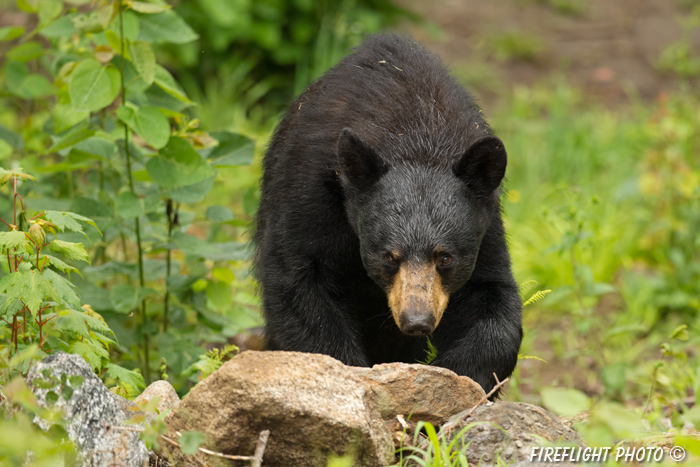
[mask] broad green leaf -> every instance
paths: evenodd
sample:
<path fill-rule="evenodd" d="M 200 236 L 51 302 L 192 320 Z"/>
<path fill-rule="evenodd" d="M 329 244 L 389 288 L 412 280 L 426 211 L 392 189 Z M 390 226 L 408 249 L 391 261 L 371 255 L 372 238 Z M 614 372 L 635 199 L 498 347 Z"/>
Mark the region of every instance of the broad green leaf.
<path fill-rule="evenodd" d="M 107 370 L 106 375 L 111 378 L 119 382 L 122 386 L 131 385 L 137 392 L 145 387 L 145 382 L 143 377 L 138 371 L 130 370 L 110 362 L 106 367 Z"/>
<path fill-rule="evenodd" d="M 153 14 L 160 13 L 166 10 L 171 8 L 171 6 L 166 4 L 161 4 L 151 3 L 139 1 L 134 1 L 129 4 L 133 10 L 140 13 L 149 14 Z"/>
<path fill-rule="evenodd" d="M 63 16 L 62 16 L 47 26 L 42 28 L 39 32 L 42 36 L 52 39 L 63 38 L 71 38 L 75 32 L 76 34 L 76 29 L 72 20 L 77 15 L 73 14 L 68 14 Z"/>
<path fill-rule="evenodd" d="M 208 282 L 206 289 L 206 295 L 210 303 L 212 308 L 218 311 L 224 311 L 230 308 L 232 304 L 232 292 L 230 286 L 223 282 Z"/>
<path fill-rule="evenodd" d="M 45 269 L 43 272 L 44 277 L 49 280 L 54 289 L 57 293 L 58 297 L 58 302 L 74 308 L 80 308 L 81 304 L 76 286 L 67 279 L 50 269 Z"/>
<path fill-rule="evenodd" d="M 128 10 L 123 12 L 122 16 L 123 24 L 123 30 L 125 39 L 132 42 L 136 40 L 139 34 L 139 19 L 136 13 Z M 121 37 L 121 26 L 120 21 L 115 21 L 111 23 L 107 32 L 107 36 L 108 40 L 111 32 L 113 34 L 117 37 Z M 120 48 L 113 47 L 116 51 Z"/>
<path fill-rule="evenodd" d="M 101 7 L 96 10 L 74 16 L 72 19 L 75 27 L 87 33 L 98 33 L 103 31 L 112 23 L 118 12 L 118 2 L 114 2 Z"/>
<path fill-rule="evenodd" d="M 116 78 L 112 73 L 108 73 L 108 67 L 103 67 L 96 59 L 88 58 L 79 63 L 73 71 L 69 85 L 69 92 L 71 103 L 75 109 L 79 110 L 94 111 L 101 109 L 112 103 L 117 96 L 119 91 L 119 80 L 118 73 L 115 69 Z M 116 79 L 116 85 L 113 81 Z"/>
<path fill-rule="evenodd" d="M 31 245 L 24 232 L 20 231 L 11 231 L 7 232 L 0 232 L 0 252 L 4 253 L 9 250 L 24 249 L 31 246 Z"/>
<path fill-rule="evenodd" d="M 179 442 L 182 452 L 187 455 L 191 455 L 196 454 L 204 442 L 205 438 L 201 432 L 195 431 L 184 431 L 181 435 L 177 441 Z"/>
<path fill-rule="evenodd" d="M 54 240 L 48 245 L 51 251 L 63 254 L 69 259 L 83 261 L 89 263 L 91 262 L 90 258 L 83 244 L 79 243 L 73 243 L 60 240 Z"/>
<path fill-rule="evenodd" d="M 164 189 L 172 189 L 183 186 L 191 185 L 202 181 L 215 175 L 215 170 L 207 164 L 205 160 L 198 154 L 186 140 L 174 136 L 161 151 L 147 162 L 146 166 L 148 173 L 155 182 Z"/>
<path fill-rule="evenodd" d="M 44 51 L 41 42 L 27 42 L 13 48 L 6 53 L 6 57 L 11 60 L 25 62 L 37 59 L 42 56 Z"/>
<path fill-rule="evenodd" d="M 128 284 L 118 284 L 113 287 L 110 294 L 111 299 L 115 310 L 120 313 L 128 313 L 135 309 L 137 305 L 137 298 L 138 294 L 136 289 L 132 286 Z"/>
<path fill-rule="evenodd" d="M 205 216 L 207 217 L 207 219 L 213 222 L 226 222 L 231 220 L 235 217 L 232 211 L 228 208 L 224 206 L 214 205 L 207 208 Z"/>
<path fill-rule="evenodd" d="M 59 139 L 51 148 L 49 148 L 48 152 L 57 152 L 70 147 L 77 143 L 86 139 L 94 135 L 95 131 L 91 129 L 87 128 L 76 128 L 76 129 L 67 134 Z"/>
<path fill-rule="evenodd" d="M 83 376 L 77 375 L 73 375 L 69 377 L 69 382 L 70 386 L 76 389 L 80 387 L 83 383 L 85 378 Z"/>
<path fill-rule="evenodd" d="M 181 17 L 171 10 L 167 10 L 160 13 L 147 15 L 143 14 L 138 14 L 139 22 L 139 39 L 149 42 L 162 42 L 178 44 L 184 44 L 195 40 L 199 37 L 194 31 Z"/>
<path fill-rule="evenodd" d="M 219 144 L 213 149 L 209 155 L 212 165 L 217 166 L 226 166 L 249 165 L 253 162 L 255 144 L 254 141 L 242 135 L 229 132 L 214 132 L 210 135 L 218 140 Z"/>
<path fill-rule="evenodd" d="M 8 26 L 6 27 L 0 27 L 0 41 L 9 41 L 21 36 L 24 34 L 25 28 L 23 27 L 18 27 Z"/>
<path fill-rule="evenodd" d="M 561 416 L 569 417 L 574 416 L 590 408 L 590 400 L 585 394 L 578 390 L 569 388 L 568 389 L 562 388 L 547 387 L 542 389 L 541 394 L 543 405 L 553 412 Z"/>
<path fill-rule="evenodd" d="M 172 76 L 166 69 L 161 66 L 156 64 L 155 73 L 155 84 L 168 94 L 189 105 L 193 105 L 194 104 L 181 89 Z"/>
<path fill-rule="evenodd" d="M 38 313 L 39 308 L 44 301 L 58 301 L 59 297 L 58 293 L 54 288 L 50 281 L 40 272 L 36 269 L 27 271 L 11 273 L 0 281 L 0 292 L 7 294 L 7 298 L 3 306 L 5 310 L 16 302 L 15 301 L 20 300 L 24 303 L 34 316 Z"/>
<path fill-rule="evenodd" d="M 17 149 L 24 149 L 24 141 L 22 136 L 0 125 L 0 138 L 8 143 L 12 148 Z"/>
<path fill-rule="evenodd" d="M 104 159 L 109 159 L 117 153 L 118 149 L 117 145 L 112 141 L 101 136 L 94 136 L 79 143 L 74 146 L 73 150 L 99 158 Z"/>
<path fill-rule="evenodd" d="M 29 13 L 36 13 L 40 4 L 41 0 L 17 0 L 17 6 L 22 10 Z"/>
<path fill-rule="evenodd" d="M 115 211 L 121 218 L 127 219 L 140 216 L 144 214 L 144 208 L 142 200 L 135 194 L 131 192 L 126 191 L 119 194 L 115 199 Z"/>
<path fill-rule="evenodd" d="M 163 192 L 161 196 L 170 198 L 174 201 L 181 203 L 196 203 L 201 201 L 212 191 L 216 177 L 215 175 L 196 183 L 190 185 L 179 187 Z"/>
<path fill-rule="evenodd" d="M 157 149 L 164 147 L 170 138 L 170 126 L 168 120 L 158 108 L 154 107 L 135 108 L 125 107 L 120 107 L 117 112 L 118 117 L 150 145 Z"/>
<path fill-rule="evenodd" d="M 4 140 L 0 139 L 0 160 L 5 159 L 11 156 L 13 151 L 13 148 Z"/>
<path fill-rule="evenodd" d="M 185 233 L 177 232 L 173 236 L 173 243 L 185 254 L 215 261 L 236 260 L 248 259 L 250 253 L 246 244 L 233 242 L 219 243 L 211 243 Z"/>
<path fill-rule="evenodd" d="M 70 104 L 58 103 L 54 108 L 54 129 L 56 133 L 60 133 L 68 129 L 85 120 L 89 117 L 89 111 L 77 110 Z"/>
<path fill-rule="evenodd" d="M 144 41 L 136 41 L 129 44 L 129 53 L 131 61 L 145 82 L 150 85 L 154 82 L 155 78 L 156 62 L 155 55 L 150 45 Z"/>
<path fill-rule="evenodd" d="M 38 11 L 39 23 L 39 28 L 47 25 L 61 14 L 63 7 L 62 1 L 57 0 L 41 0 Z"/>

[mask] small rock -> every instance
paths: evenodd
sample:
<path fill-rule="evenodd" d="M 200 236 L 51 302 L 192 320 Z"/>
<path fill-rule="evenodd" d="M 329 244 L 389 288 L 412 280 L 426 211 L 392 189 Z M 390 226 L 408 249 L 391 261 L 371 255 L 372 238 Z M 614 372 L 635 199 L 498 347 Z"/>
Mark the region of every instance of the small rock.
<path fill-rule="evenodd" d="M 81 356 L 60 352 L 56 352 L 31 368 L 27 377 L 28 385 L 36 396 L 39 405 L 45 407 L 53 406 L 62 410 L 67 423 L 66 428 L 69 437 L 78 447 L 81 465 L 86 466 L 118 465 L 132 467 L 142 467 L 148 458 L 148 452 L 137 431 L 117 429 L 138 412 L 138 407 L 129 401 L 110 392 Z M 35 421 L 44 429 L 50 428 L 45 421 L 37 418 Z M 55 403 L 51 405 L 47 401 L 47 396 L 51 392 L 50 398 L 58 397 Z M 79 385 L 75 380 L 74 376 L 82 377 L 82 381 Z M 72 392 L 67 401 L 62 394 Z M 62 375 L 66 376 L 63 382 Z"/>
<path fill-rule="evenodd" d="M 540 407 L 524 403 L 499 401 L 489 406 L 479 406 L 470 416 L 464 417 L 468 411 L 453 416 L 442 428 L 440 432 L 446 443 L 452 442 L 467 425 L 477 422 L 487 422 L 463 433 L 458 446 L 468 446 L 463 451 L 471 465 L 480 465 L 484 467 L 495 465 L 497 458 L 512 467 L 532 467 L 540 464 L 529 462 L 533 447 L 542 446 L 540 438 L 552 443 L 559 443 L 576 446 L 584 445 L 578 434 L 572 429 L 565 425 L 556 417 Z M 575 465 L 568 462 L 550 462 L 545 465 L 561 467 Z M 507 430 L 501 429 L 505 426 L 510 426 Z"/>
<path fill-rule="evenodd" d="M 344 454 L 351 451 L 356 454 L 356 465 L 369 466 L 386 465 L 394 461 L 392 434 L 383 423 L 369 389 L 350 368 L 329 356 L 294 352 L 269 352 L 247 351 L 238 355 L 195 387 L 165 419 L 171 438 L 178 439 L 177 432 L 198 431 L 205 434 L 205 448 L 224 454 L 252 456 L 260 433 L 269 429 L 270 434 L 264 454 L 263 464 L 273 466 L 325 466 L 330 453 Z M 179 451 L 166 444 L 161 455 L 170 456 L 181 465 L 200 465 L 190 458 L 184 458 Z M 200 460 L 208 465 L 219 465 L 220 459 L 200 454 Z"/>
<path fill-rule="evenodd" d="M 141 407 L 147 404 L 153 397 L 161 397 L 155 409 L 156 411 L 156 416 L 163 413 L 168 410 L 170 410 L 180 403 L 180 398 L 172 385 L 168 382 L 163 380 L 152 382 L 134 401 L 134 403 Z M 147 421 L 149 418 L 149 413 L 146 413 Z M 154 415 L 151 411 L 151 417 Z"/>
<path fill-rule="evenodd" d="M 368 385 L 384 419 L 390 421 L 400 414 L 413 421 L 423 421 L 438 425 L 445 423 L 452 415 L 471 408 L 486 395 L 480 385 L 466 376 L 459 376 L 448 369 L 420 364 L 389 363 L 376 365 L 371 368 L 352 367 L 352 370 Z"/>

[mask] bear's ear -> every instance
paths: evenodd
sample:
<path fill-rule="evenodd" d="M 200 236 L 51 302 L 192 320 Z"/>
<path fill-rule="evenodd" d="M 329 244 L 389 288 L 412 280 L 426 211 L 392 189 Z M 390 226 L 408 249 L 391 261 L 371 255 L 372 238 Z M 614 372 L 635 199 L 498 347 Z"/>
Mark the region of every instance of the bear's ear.
<path fill-rule="evenodd" d="M 344 128 L 341 133 L 338 140 L 337 146 L 340 169 L 340 174 L 344 182 L 349 182 L 355 187 L 361 190 L 368 189 L 375 183 L 388 171 L 388 167 L 385 161 L 367 144 L 363 141 L 348 128 Z"/>
<path fill-rule="evenodd" d="M 453 169 L 456 176 L 460 178 L 470 188 L 480 195 L 487 195 L 496 190 L 504 177 L 507 163 L 507 156 L 504 145 L 500 139 L 494 136 L 488 136 L 479 140 L 470 146 L 465 153 L 455 164 Z"/>

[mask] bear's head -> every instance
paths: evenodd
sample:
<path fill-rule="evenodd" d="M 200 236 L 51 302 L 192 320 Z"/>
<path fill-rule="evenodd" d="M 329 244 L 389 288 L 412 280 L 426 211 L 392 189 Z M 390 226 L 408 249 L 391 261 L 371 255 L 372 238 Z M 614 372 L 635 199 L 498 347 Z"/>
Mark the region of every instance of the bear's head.
<path fill-rule="evenodd" d="M 498 212 L 499 185 L 504 177 L 507 159 L 503 143 L 495 136 L 486 136 L 473 143 L 449 166 L 432 163 L 405 163 L 392 165 L 347 127 L 338 138 L 339 174 L 345 198 L 345 207 L 349 222 L 359 238 L 361 259 L 369 277 L 386 292 L 394 320 L 403 333 L 410 335 L 427 335 L 438 326 L 451 295 L 463 286 L 471 276 L 484 235 L 494 212 Z"/>

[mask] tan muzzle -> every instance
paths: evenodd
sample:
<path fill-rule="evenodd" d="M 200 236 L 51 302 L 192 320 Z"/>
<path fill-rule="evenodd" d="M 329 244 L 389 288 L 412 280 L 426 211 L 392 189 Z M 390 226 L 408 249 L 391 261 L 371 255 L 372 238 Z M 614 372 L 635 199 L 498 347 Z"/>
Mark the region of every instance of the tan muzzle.
<path fill-rule="evenodd" d="M 410 335 L 426 335 L 432 332 L 439 324 L 449 299 L 449 295 L 443 290 L 441 278 L 434 265 L 430 263 L 405 263 L 401 265 L 388 294 L 388 303 L 395 321 L 400 330 L 404 333 Z"/>

